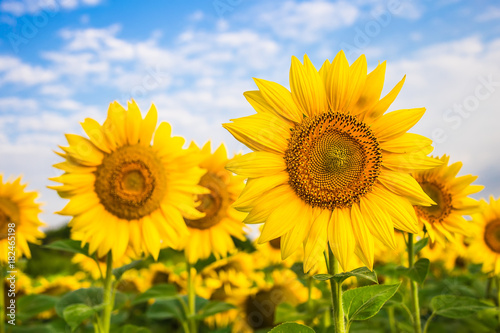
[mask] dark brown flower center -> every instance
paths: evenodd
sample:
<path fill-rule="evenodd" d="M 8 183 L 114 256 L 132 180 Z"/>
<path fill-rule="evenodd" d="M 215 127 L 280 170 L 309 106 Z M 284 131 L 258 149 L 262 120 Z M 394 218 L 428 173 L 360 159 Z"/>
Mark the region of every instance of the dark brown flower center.
<path fill-rule="evenodd" d="M 285 158 L 290 185 L 298 196 L 312 206 L 332 210 L 336 208 L 349 207 L 355 202 L 359 202 L 359 198 L 370 191 L 380 172 L 382 157 L 378 142 L 368 126 L 358 120 L 354 116 L 347 114 L 328 112 L 312 118 L 307 118 L 292 131 L 292 135 L 285 153 Z"/>
<path fill-rule="evenodd" d="M 200 203 L 197 209 L 201 212 L 206 214 L 203 218 L 195 220 L 185 219 L 186 224 L 191 228 L 202 229 L 207 229 L 219 223 L 226 215 L 227 210 L 230 204 L 230 197 L 225 182 L 220 177 L 213 173 L 207 173 L 200 180 L 199 185 L 203 186 L 209 189 L 210 193 L 199 195 L 198 200 Z"/>
<path fill-rule="evenodd" d="M 441 222 L 448 217 L 451 212 L 452 206 L 452 196 L 443 185 L 437 182 L 429 181 L 417 178 L 417 180 L 421 186 L 423 190 L 436 204 L 431 206 L 415 206 L 416 211 L 418 215 L 424 218 L 428 221 L 432 223 Z"/>
<path fill-rule="evenodd" d="M 280 246 L 281 240 L 280 242 L 281 237 L 279 237 L 274 239 L 270 241 L 269 242 L 270 246 L 275 249 L 280 250 Z"/>
<path fill-rule="evenodd" d="M 488 223 L 485 228 L 484 235 L 484 240 L 486 244 L 493 252 L 500 253 L 500 219 L 496 219 Z"/>
<path fill-rule="evenodd" d="M 166 186 L 166 176 L 163 165 L 152 148 L 139 145 L 123 146 L 105 157 L 104 158 L 101 165 L 97 168 L 96 172 L 95 190 L 104 208 L 117 217 L 128 220 L 139 219 L 158 209 L 165 194 Z"/>
<path fill-rule="evenodd" d="M 19 207 L 8 198 L 0 197 L 0 240 L 6 239 L 8 236 L 9 223 L 15 223 L 14 229 L 19 221 Z"/>

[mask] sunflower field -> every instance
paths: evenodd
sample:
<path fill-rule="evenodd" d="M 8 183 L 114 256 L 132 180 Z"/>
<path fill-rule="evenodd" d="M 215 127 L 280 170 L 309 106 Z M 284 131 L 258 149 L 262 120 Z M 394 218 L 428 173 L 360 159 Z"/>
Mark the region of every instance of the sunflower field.
<path fill-rule="evenodd" d="M 433 156 L 432 139 L 410 131 L 427 111 L 423 107 L 394 110 L 390 107 L 403 87 L 405 77 L 382 97 L 387 62 L 368 70 L 365 55 L 349 64 L 342 50 L 331 61 L 326 60 L 318 70 L 306 55 L 302 60 L 292 56 L 288 88 L 266 79 L 255 79 L 256 89 L 243 94 L 256 112 L 220 124 L 251 152 L 230 154 L 224 144 L 213 145 L 209 138 L 202 147 L 186 138 L 173 135 L 170 123 L 158 121 L 158 111 L 154 104 L 144 113 L 133 99 L 126 106 L 112 101 L 102 124 L 92 118 L 80 119 L 84 135 L 70 134 L 54 148 L 61 161 L 54 165 L 57 176 L 50 178 L 51 187 L 67 204 L 58 214 L 68 217 L 69 225 L 43 232 L 37 192 L 28 191 L 20 177 L 8 178 L 0 173 L 0 259 L 3 278 L 0 332 L 92 332 L 96 333 L 215 332 L 318 332 L 424 332 L 500 332 L 500 199 L 478 200 L 471 198 L 483 189 L 472 175 L 458 175 L 463 163 L 451 163 L 449 155 Z"/>

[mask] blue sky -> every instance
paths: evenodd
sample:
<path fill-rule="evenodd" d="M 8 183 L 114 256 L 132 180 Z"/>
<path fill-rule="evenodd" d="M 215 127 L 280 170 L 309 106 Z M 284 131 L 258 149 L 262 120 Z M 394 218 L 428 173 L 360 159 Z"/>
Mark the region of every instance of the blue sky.
<path fill-rule="evenodd" d="M 386 93 L 406 74 L 406 83 L 391 110 L 425 106 L 428 112 L 413 131 L 433 138 L 436 155 L 449 154 L 452 161 L 464 161 L 463 173 L 479 175 L 478 183 L 487 187 L 479 196 L 500 195 L 500 157 L 498 153 L 500 110 L 500 6 L 497 1 L 410 0 L 299 1 L 221 0 L 186 1 L 38 0 L 2 0 L 0 7 L 0 172 L 7 176 L 23 175 L 30 189 L 42 191 L 40 201 L 45 202 L 43 220 L 52 227 L 64 223 L 66 218 L 52 214 L 63 207 L 66 202 L 45 187 L 51 183 L 46 179 L 59 173 L 50 166 L 60 160 L 52 151 L 65 144 L 64 133 L 84 134 L 79 124 L 88 116 L 103 122 L 110 101 L 124 102 L 133 97 L 145 112 L 153 102 L 159 110 L 160 120 L 171 122 L 174 133 L 201 144 L 210 139 L 216 143 L 225 142 L 232 153 L 245 149 L 220 126 L 230 119 L 252 114 L 253 110 L 242 95 L 244 91 L 256 89 L 252 77 L 276 81 L 287 87 L 291 55 L 302 57 L 306 52 L 317 68 L 343 48 L 351 63 L 361 54 L 366 54 L 371 71 L 379 61 L 387 60 Z"/>

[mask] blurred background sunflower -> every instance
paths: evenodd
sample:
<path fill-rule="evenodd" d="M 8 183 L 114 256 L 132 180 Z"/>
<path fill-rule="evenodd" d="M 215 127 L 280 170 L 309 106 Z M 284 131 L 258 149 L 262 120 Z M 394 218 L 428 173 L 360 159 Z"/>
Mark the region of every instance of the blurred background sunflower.
<path fill-rule="evenodd" d="M 496 199 L 491 195 L 489 203 L 484 200 L 481 200 L 481 212 L 472 215 L 472 220 L 475 226 L 474 235 L 468 248 L 468 253 L 472 261 L 482 265 L 483 272 L 493 275 L 500 275 L 500 198 Z"/>
<path fill-rule="evenodd" d="M 442 165 L 432 169 L 413 173 L 413 175 L 423 189 L 433 200 L 437 204 L 430 206 L 415 206 L 421 230 L 429 236 L 431 242 L 440 242 L 443 246 L 446 240 L 455 242 L 455 234 L 464 235 L 466 236 L 471 234 L 471 223 L 464 218 L 464 215 L 469 215 L 476 213 L 480 210 L 479 202 L 469 196 L 482 190 L 485 187 L 481 185 L 471 185 L 477 178 L 477 176 L 467 175 L 456 177 L 462 166 L 462 162 L 455 162 L 449 166 L 449 156 L 444 155 L 441 157 L 435 157 L 436 160 L 442 161 Z"/>
<path fill-rule="evenodd" d="M 232 237 L 245 241 L 243 218 L 247 215 L 236 210 L 232 206 L 244 186 L 243 178 L 235 175 L 226 170 L 225 166 L 228 161 L 226 147 L 222 143 L 212 154 L 210 140 L 200 150 L 195 143 L 191 144 L 190 148 L 198 152 L 201 156 L 199 167 L 207 171 L 201 178 L 198 184 L 209 190 L 197 196 L 197 210 L 205 216 L 198 218 L 184 218 L 189 234 L 182 246 L 189 262 L 194 263 L 201 259 L 206 259 L 212 254 L 217 258 L 223 257 L 235 249 Z"/>
<path fill-rule="evenodd" d="M 9 260 L 9 252 L 15 252 L 16 256 L 11 258 L 11 262 L 16 263 L 22 256 L 31 257 L 30 249 L 27 243 L 40 244 L 40 239 L 44 237 L 44 233 L 38 229 L 45 225 L 39 220 L 38 216 L 41 211 L 40 204 L 34 201 L 38 197 L 38 193 L 34 191 L 25 191 L 27 184 L 21 184 L 21 177 L 14 180 L 3 180 L 3 175 L 0 173 L 0 266 L 5 265 Z"/>

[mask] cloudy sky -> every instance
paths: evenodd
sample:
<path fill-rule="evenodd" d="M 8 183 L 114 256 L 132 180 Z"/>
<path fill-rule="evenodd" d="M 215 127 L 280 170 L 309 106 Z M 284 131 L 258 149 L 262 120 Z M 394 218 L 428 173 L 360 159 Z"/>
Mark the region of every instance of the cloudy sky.
<path fill-rule="evenodd" d="M 88 116 L 104 122 L 109 103 L 116 100 L 124 104 L 133 97 L 145 112 L 153 102 L 158 107 L 160 120 L 171 122 L 174 133 L 201 144 L 210 139 L 216 143 L 225 142 L 233 154 L 244 148 L 220 126 L 230 119 L 254 113 L 242 95 L 245 90 L 255 90 L 254 77 L 275 81 L 287 86 L 291 55 L 302 57 L 306 52 L 317 67 L 343 49 L 351 63 L 361 54 L 366 54 L 370 71 L 381 61 L 388 60 L 384 92 L 388 92 L 406 73 L 406 83 L 392 109 L 426 107 L 428 112 L 413 131 L 434 139 L 435 154 L 451 154 L 451 160 L 464 162 L 462 174 L 471 173 L 479 176 L 477 183 L 487 186 L 481 196 L 500 196 L 500 129 L 500 6 L 497 1 L 420 0 L 288 1 L 240 0 L 148 1 L 116 0 L 1 0 L 0 8 L 0 172 L 7 176 L 22 175 L 30 190 L 39 190 L 46 211 L 41 217 L 50 226 L 62 225 L 67 219 L 53 214 L 66 203 L 45 187 L 51 183 L 47 178 L 60 174 L 51 165 L 61 160 L 52 152 L 65 143 L 64 133 L 84 134 L 79 124 Z"/>

